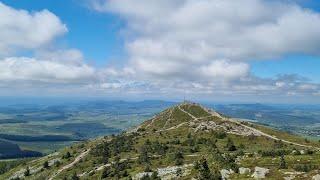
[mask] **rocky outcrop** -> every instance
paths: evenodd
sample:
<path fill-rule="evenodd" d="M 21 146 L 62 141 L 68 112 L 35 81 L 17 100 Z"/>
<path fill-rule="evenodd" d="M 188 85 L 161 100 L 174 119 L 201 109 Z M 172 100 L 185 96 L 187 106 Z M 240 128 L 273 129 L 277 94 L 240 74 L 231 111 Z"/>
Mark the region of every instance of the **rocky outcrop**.
<path fill-rule="evenodd" d="M 247 174 L 251 173 L 251 169 L 249 168 L 240 167 L 239 170 L 239 174 Z"/>
<path fill-rule="evenodd" d="M 177 178 L 177 175 L 178 171 L 182 171 L 180 173 L 181 176 L 185 176 L 191 173 L 189 172 L 191 171 L 189 167 L 193 166 L 193 164 L 185 164 L 187 165 L 179 166 L 171 166 L 163 168 L 159 168 L 157 169 L 158 177 L 159 177 L 163 180 L 168 180 Z M 133 178 L 134 180 L 138 180 L 145 176 L 145 175 L 150 176 L 153 174 L 150 172 L 143 172 L 136 174 Z"/>
<path fill-rule="evenodd" d="M 318 174 L 314 176 L 313 175 L 312 180 L 320 180 L 320 175 Z"/>
<path fill-rule="evenodd" d="M 220 172 L 221 175 L 223 180 L 225 180 L 229 179 L 230 175 L 234 173 L 234 171 L 230 169 L 231 170 L 222 169 Z"/>
<path fill-rule="evenodd" d="M 269 169 L 260 167 L 255 167 L 255 170 L 251 177 L 253 177 L 255 179 L 264 179 L 269 172 Z"/>

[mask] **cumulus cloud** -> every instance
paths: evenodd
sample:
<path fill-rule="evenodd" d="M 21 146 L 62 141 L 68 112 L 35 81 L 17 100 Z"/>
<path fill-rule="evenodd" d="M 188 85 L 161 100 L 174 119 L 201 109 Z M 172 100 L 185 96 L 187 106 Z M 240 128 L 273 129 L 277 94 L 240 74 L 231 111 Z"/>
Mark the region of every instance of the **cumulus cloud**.
<path fill-rule="evenodd" d="M 290 4 L 279 1 L 249 0 L 234 1 L 230 0 L 180 0 L 176 1 L 168 0 L 161 1 L 151 0 L 109 0 L 103 1 L 93 1 L 93 7 L 100 11 L 112 12 L 119 15 L 128 23 L 126 31 L 130 37 L 125 44 L 130 56 L 130 64 L 141 73 L 152 74 L 168 77 L 169 75 L 189 78 L 183 73 L 191 69 L 198 72 L 199 78 L 203 77 L 202 73 L 204 69 L 207 77 L 212 73 L 212 78 L 230 77 L 230 73 L 217 73 L 219 67 L 219 72 L 231 72 L 227 69 L 234 71 L 232 73 L 241 77 L 247 74 L 248 66 L 244 65 L 245 62 L 254 59 L 274 58 L 293 53 L 300 53 L 317 54 L 320 46 L 320 14 L 302 8 L 295 4 Z"/>
<path fill-rule="evenodd" d="M 68 31 L 67 27 L 58 17 L 47 10 L 32 12 L 14 9 L 0 3 L 0 90 L 5 87 L 30 86 L 39 91 L 44 87 L 49 91 L 68 90 L 75 94 L 81 92 L 87 93 L 92 92 L 96 95 L 108 93 L 122 95 L 139 95 L 143 97 L 159 97 L 176 98 L 184 93 L 196 97 L 202 96 L 206 100 L 232 96 L 245 97 L 269 97 L 276 98 L 295 96 L 319 96 L 320 85 L 297 75 L 283 75 L 272 78 L 259 78 L 250 71 L 250 61 L 272 59 L 292 54 L 304 54 L 319 55 L 320 41 L 320 17 L 319 13 L 303 8 L 296 4 L 285 1 L 253 0 L 116 0 L 91 0 L 93 8 L 100 12 L 112 13 L 122 18 L 126 25 L 122 30 L 125 40 L 125 47 L 128 59 L 121 68 L 111 66 L 101 69 L 87 65 L 84 60 L 83 54 L 78 49 L 57 49 L 53 46 L 48 46 L 58 37 Z M 15 57 L 14 52 L 27 48 L 35 53 L 35 57 Z"/>
<path fill-rule="evenodd" d="M 319 88 L 319 84 L 314 84 L 296 77 L 259 78 L 250 72 L 250 60 L 258 60 L 277 59 L 290 54 L 300 54 L 319 55 L 320 41 L 320 13 L 304 8 L 295 3 L 286 1 L 252 0 L 173 0 L 91 0 L 92 7 L 99 12 L 112 13 L 118 15 L 126 22 L 126 26 L 123 30 L 126 39 L 125 45 L 128 55 L 128 63 L 124 66 L 132 72 L 129 78 L 134 76 L 145 82 L 149 82 L 152 87 L 166 87 L 161 89 L 165 92 L 187 89 L 197 92 L 214 93 L 219 92 L 257 95 L 267 93 L 297 94 L 308 93 L 316 93 Z M 112 74 L 119 74 L 113 69 Z M 122 70 L 117 69 L 121 75 Z"/>
<path fill-rule="evenodd" d="M 40 60 L 32 58 L 20 57 L 11 57 L 0 60 L 0 82 L 4 83 L 9 82 L 16 82 L 23 81 L 49 83 L 87 83 L 93 81 L 95 77 L 95 69 L 85 64 L 77 65 L 67 64 L 54 61 Z"/>
<path fill-rule="evenodd" d="M 84 59 L 84 57 L 81 51 L 76 49 L 61 49 L 57 50 L 41 50 L 36 52 L 36 55 L 37 59 L 44 59 L 48 61 L 52 61 L 69 64 L 77 64 L 79 65 L 83 63 Z"/>
<path fill-rule="evenodd" d="M 13 88 L 21 86 L 28 86 L 36 89 L 41 87 L 41 85 L 45 84 L 51 87 L 55 87 L 59 84 L 69 85 L 95 83 L 97 79 L 96 69 L 84 63 L 84 58 L 82 52 L 76 49 L 56 49 L 52 43 L 60 36 L 67 32 L 67 28 L 56 15 L 47 10 L 32 12 L 12 8 L 0 2 L 0 82 L 2 88 Z M 22 50 L 30 50 L 30 54 L 35 54 L 35 57 L 21 57 L 13 55 L 20 52 Z"/>
<path fill-rule="evenodd" d="M 0 54 L 2 56 L 11 54 L 21 49 L 33 49 L 42 47 L 46 45 L 52 41 L 57 37 L 67 32 L 68 30 L 65 24 L 63 24 L 59 18 L 48 10 L 44 10 L 35 12 L 29 12 L 25 10 L 18 10 L 10 7 L 0 2 Z"/>

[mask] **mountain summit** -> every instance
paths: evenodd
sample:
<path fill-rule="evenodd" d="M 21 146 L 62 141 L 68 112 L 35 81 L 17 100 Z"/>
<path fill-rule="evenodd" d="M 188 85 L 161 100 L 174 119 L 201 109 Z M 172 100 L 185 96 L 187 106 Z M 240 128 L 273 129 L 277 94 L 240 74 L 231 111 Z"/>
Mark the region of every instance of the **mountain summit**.
<path fill-rule="evenodd" d="M 107 136 L 95 140 L 79 143 L 50 155 L 30 161 L 15 168 L 0 177 L 0 179 L 31 179 L 40 180 L 47 179 L 51 180 L 70 179 L 171 179 L 197 179 L 201 180 L 232 179 L 260 179 L 264 178 L 281 179 L 288 177 L 292 178 L 309 179 L 319 177 L 318 172 L 320 158 L 319 149 L 319 143 L 307 140 L 298 136 L 282 132 L 256 124 L 244 122 L 225 116 L 196 103 L 185 102 L 167 109 L 146 121 L 136 128 L 115 136 Z"/>
<path fill-rule="evenodd" d="M 260 132 L 254 129 L 229 118 L 220 114 L 197 103 L 186 102 L 168 109 L 155 116 L 151 119 L 145 122 L 135 130 L 141 131 L 145 131 L 160 132 L 174 130 L 176 129 L 185 130 L 196 133 L 199 132 L 222 131 L 227 133 L 241 135 L 245 136 L 252 135 L 260 136 L 262 134 Z"/>

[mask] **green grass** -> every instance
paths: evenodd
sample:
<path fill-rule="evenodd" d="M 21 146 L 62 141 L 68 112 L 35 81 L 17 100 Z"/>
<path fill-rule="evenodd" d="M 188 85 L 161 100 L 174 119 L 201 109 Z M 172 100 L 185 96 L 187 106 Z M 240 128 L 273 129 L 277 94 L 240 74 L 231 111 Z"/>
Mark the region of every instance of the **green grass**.
<path fill-rule="evenodd" d="M 186 111 L 193 115 L 194 116 L 198 118 L 203 117 L 209 116 L 210 114 L 204 110 L 204 109 L 197 105 L 193 105 L 187 104 L 186 105 L 182 105 L 181 108 L 182 108 Z"/>
<path fill-rule="evenodd" d="M 157 116 L 151 125 L 151 121 L 147 121 L 141 126 L 147 129 L 135 135 L 130 140 L 133 144 L 133 150 L 126 152 L 120 152 L 111 155 L 110 161 L 114 161 L 117 154 L 121 159 L 138 157 L 141 149 L 147 141 L 154 142 L 158 141 L 163 144 L 166 144 L 169 148 L 164 155 L 154 154 L 150 151 L 148 152 L 151 160 L 150 167 L 153 169 L 162 168 L 175 165 L 174 154 L 178 151 L 182 151 L 184 158 L 184 164 L 192 164 L 205 156 L 211 169 L 215 164 L 220 168 L 226 168 L 228 164 L 216 160 L 217 150 L 221 156 L 238 156 L 239 160 L 239 167 L 246 167 L 252 170 L 257 166 L 271 169 L 266 179 L 281 179 L 285 176 L 284 172 L 294 171 L 295 164 L 310 164 L 318 167 L 320 163 L 320 153 L 316 152 L 308 155 L 295 155 L 291 153 L 294 150 L 306 150 L 306 148 L 301 147 L 284 143 L 280 144 L 277 142 L 268 138 L 260 136 L 255 137 L 226 134 L 226 138 L 217 136 L 217 132 L 210 132 L 202 131 L 196 132 L 186 124 L 178 128 L 166 131 L 153 131 L 153 129 L 161 129 L 167 123 L 167 127 L 172 127 L 182 123 L 192 120 L 190 116 L 175 107 L 167 110 Z M 62 164 L 60 168 L 72 162 L 78 155 L 86 149 L 95 149 L 101 142 L 111 140 L 111 136 L 82 143 L 77 143 L 60 151 L 60 154 L 53 157 L 46 157 L 42 158 L 37 161 L 29 162 L 27 166 L 32 166 L 39 167 L 46 160 L 57 158 L 61 158 L 66 152 L 70 152 L 72 156 L 69 160 L 65 159 L 61 159 Z M 62 179 L 65 177 L 69 177 L 75 172 L 79 174 L 90 171 L 102 165 L 102 155 L 90 153 L 79 163 L 73 167 L 62 172 L 56 179 Z M 264 127 L 263 126 L 253 125 L 256 128 L 262 131 L 290 141 L 311 145 L 315 142 L 305 142 L 303 138 Z M 289 168 L 282 170 L 279 169 L 280 156 L 263 156 L 259 151 L 284 150 L 290 152 L 284 157 Z M 131 177 L 138 173 L 143 172 L 146 166 L 145 164 L 141 164 L 136 160 L 129 160 L 130 168 L 126 168 Z M 51 167 L 25 179 L 39 179 L 50 176 L 59 169 L 59 167 Z M 191 105 L 187 111 L 198 117 L 206 116 L 198 110 L 198 107 L 194 108 Z M 26 168 L 26 165 L 22 165 L 0 177 L 1 178 L 9 178 L 15 172 L 22 168 Z M 85 176 L 80 179 L 99 179 L 102 172 L 99 171 L 89 176 Z M 228 151 L 227 145 L 228 139 L 234 142 L 236 149 L 235 151 Z M 180 179 L 190 179 L 197 176 L 198 171 L 191 168 L 191 174 Z M 203 119 L 203 121 L 214 121 L 218 124 L 225 121 L 218 118 L 212 117 Z M 251 176 L 241 175 L 237 173 L 231 176 L 235 179 L 246 179 Z M 314 169 L 312 171 L 304 173 L 306 179 L 310 179 L 315 173 Z M 216 141 L 217 149 L 212 148 L 210 143 Z M 190 136 L 193 143 L 189 144 L 190 140 Z M 193 149 L 197 146 L 197 150 Z M 168 119 L 172 119 L 168 122 L 167 122 Z"/>
<path fill-rule="evenodd" d="M 320 143 L 311 139 L 307 139 L 297 135 L 292 134 L 285 132 L 284 132 L 268 127 L 260 126 L 262 125 L 251 124 L 251 126 L 268 134 L 276 137 L 282 139 L 292 142 L 298 143 L 300 144 L 312 146 L 316 147 L 320 147 Z"/>

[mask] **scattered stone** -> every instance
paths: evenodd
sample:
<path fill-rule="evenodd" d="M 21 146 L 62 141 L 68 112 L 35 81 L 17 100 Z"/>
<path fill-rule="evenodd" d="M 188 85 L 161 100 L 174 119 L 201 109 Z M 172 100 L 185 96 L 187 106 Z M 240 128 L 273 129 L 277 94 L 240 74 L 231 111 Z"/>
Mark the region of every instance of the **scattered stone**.
<path fill-rule="evenodd" d="M 139 180 L 143 177 L 147 175 L 150 176 L 152 175 L 152 172 L 144 172 L 136 174 L 134 178 L 132 179 L 135 180 Z"/>
<path fill-rule="evenodd" d="M 184 176 L 189 175 L 191 171 L 189 167 L 193 166 L 193 164 L 186 164 L 188 165 L 178 166 L 172 166 L 164 168 L 159 168 L 157 169 L 158 177 L 159 177 L 163 180 L 169 180 L 174 179 L 176 178 L 176 174 L 179 169 L 180 169 L 182 173 L 181 176 Z M 142 178 L 142 177 L 146 175 L 150 176 L 153 174 L 150 172 L 144 172 L 136 174 L 133 178 L 134 180 L 138 180 Z"/>
<path fill-rule="evenodd" d="M 290 153 L 292 154 L 296 154 L 297 152 L 298 151 L 294 150 Z"/>
<path fill-rule="evenodd" d="M 48 162 L 49 167 L 53 166 L 55 163 L 61 160 L 61 158 L 58 158 L 50 160 Z"/>
<path fill-rule="evenodd" d="M 255 167 L 255 170 L 251 177 L 255 178 L 256 179 L 262 179 L 266 177 L 267 176 L 265 175 L 269 173 L 269 169 L 260 167 Z"/>
<path fill-rule="evenodd" d="M 291 180 L 295 179 L 295 176 L 293 175 L 291 175 L 287 177 L 284 177 L 284 180 Z"/>
<path fill-rule="evenodd" d="M 314 176 L 313 175 L 312 180 L 320 180 L 320 175 L 318 174 Z"/>
<path fill-rule="evenodd" d="M 247 174 L 251 173 L 251 169 L 249 168 L 240 167 L 239 170 L 239 174 Z"/>
<path fill-rule="evenodd" d="M 222 169 L 221 171 L 220 169 L 220 173 L 221 175 L 223 180 L 225 180 L 229 179 L 230 175 L 234 173 L 234 171 L 230 169 L 231 170 Z"/>

